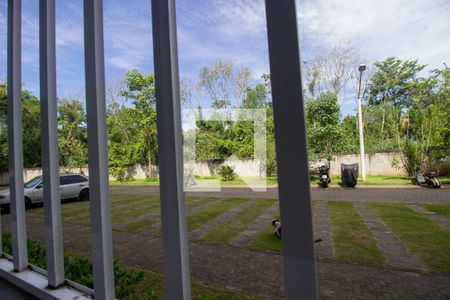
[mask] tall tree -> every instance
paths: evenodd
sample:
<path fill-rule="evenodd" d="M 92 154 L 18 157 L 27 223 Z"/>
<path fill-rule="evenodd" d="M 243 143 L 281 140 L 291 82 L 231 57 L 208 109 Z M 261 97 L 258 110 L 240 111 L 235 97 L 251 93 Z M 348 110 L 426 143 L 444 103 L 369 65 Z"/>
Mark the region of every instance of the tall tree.
<path fill-rule="evenodd" d="M 340 125 L 340 107 L 337 99 L 337 95 L 331 92 L 319 95 L 316 99 L 308 99 L 306 106 L 307 129 L 308 139 L 308 144 L 311 160 L 322 159 L 326 159 L 330 161 L 333 153 L 345 151 L 347 146 L 344 142 L 342 129 Z"/>
<path fill-rule="evenodd" d="M 87 138 L 86 117 L 86 113 L 82 103 L 77 100 L 58 99 L 58 139 L 60 158 L 60 165 L 68 167 L 79 167 L 87 165 Z"/>
<path fill-rule="evenodd" d="M 401 122 L 402 114 L 403 110 L 407 109 L 412 105 L 413 97 L 412 91 L 417 83 L 417 74 L 424 69 L 426 65 L 420 65 L 417 60 L 413 61 L 403 61 L 394 57 L 389 57 L 384 61 L 375 63 L 376 69 L 370 80 L 366 89 L 366 98 L 369 106 L 377 106 L 381 116 L 379 132 L 379 140 L 381 148 L 384 148 L 386 140 L 390 140 L 396 137 L 398 142 L 398 126 Z"/>
<path fill-rule="evenodd" d="M 361 60 L 355 48 L 348 46 L 337 46 L 328 51 L 323 51 L 309 60 L 304 61 L 303 64 L 305 73 L 306 89 L 310 97 L 316 98 L 315 97 L 320 94 L 329 91 L 339 95 L 351 78 L 356 74 L 357 68 Z"/>
<path fill-rule="evenodd" d="M 128 72 L 125 76 L 125 88 L 122 90 L 121 95 L 131 102 L 135 111 L 133 115 L 135 119 L 134 121 L 138 130 L 137 131 L 134 142 L 136 143 L 135 149 L 139 150 L 136 161 L 148 166 L 148 175 L 149 177 L 153 176 L 152 166 L 157 164 L 158 155 L 157 150 L 156 110 L 155 103 L 155 89 L 154 74 L 144 75 L 135 69 Z"/>
<path fill-rule="evenodd" d="M 23 147 L 24 167 L 29 168 L 33 168 L 41 166 L 40 127 L 40 107 L 39 100 L 28 91 L 24 90 L 22 93 L 22 108 L 23 130 Z M 7 115 L 7 87 L 5 83 L 0 83 L 0 170 L 6 171 L 8 168 L 8 138 Z"/>
<path fill-rule="evenodd" d="M 251 74 L 248 68 L 241 68 L 235 69 L 232 63 L 219 60 L 211 67 L 205 66 L 201 68 L 199 76 L 199 81 L 198 85 L 201 91 L 202 91 L 211 99 L 213 108 L 225 108 L 234 103 L 239 103 L 245 95 L 245 93 Z"/>

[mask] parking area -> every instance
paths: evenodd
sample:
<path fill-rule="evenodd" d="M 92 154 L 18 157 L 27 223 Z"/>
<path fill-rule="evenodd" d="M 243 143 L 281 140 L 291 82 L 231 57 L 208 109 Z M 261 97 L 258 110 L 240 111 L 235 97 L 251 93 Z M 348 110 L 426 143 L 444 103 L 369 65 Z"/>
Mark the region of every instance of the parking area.
<path fill-rule="evenodd" d="M 450 254 L 447 250 L 450 243 L 450 204 L 449 189 L 434 190 L 419 188 L 367 188 L 347 189 L 333 188 L 325 190 L 312 188 L 315 239 L 323 240 L 316 244 L 320 295 L 325 298 L 344 293 L 355 298 L 363 298 L 375 295 L 382 297 L 402 298 L 409 294 L 421 299 L 431 295 L 435 298 L 450 297 L 450 289 L 446 284 L 450 277 Z M 273 188 L 264 193 L 256 193 L 244 188 L 226 188 L 220 193 L 188 193 L 186 199 L 192 278 L 209 285 L 241 291 L 249 295 L 273 298 L 283 297 L 281 240 L 274 235 L 270 220 L 279 217 L 277 191 Z M 114 255 L 122 264 L 162 273 L 163 264 L 159 194 L 158 186 L 111 186 L 111 205 L 114 246 Z M 62 209 L 65 248 L 86 254 L 91 252 L 89 201 L 76 201 L 63 204 Z M 37 207 L 27 212 L 29 238 L 44 241 L 43 207 Z M 10 227 L 9 215 L 2 215 L 2 226 L 7 231 Z M 392 283 L 393 278 L 403 281 L 401 285 Z"/>
<path fill-rule="evenodd" d="M 434 189 L 419 187 L 373 186 L 375 187 L 356 187 L 355 189 L 347 188 L 333 187 L 325 189 L 317 187 L 311 187 L 312 200 L 335 201 L 346 201 L 396 203 L 437 203 L 450 204 L 450 189 L 447 185 L 440 189 Z M 254 192 L 248 188 L 244 187 L 222 187 L 221 192 L 197 192 L 187 193 L 187 196 L 200 197 L 214 197 L 227 198 L 240 197 L 248 199 L 278 199 L 278 189 L 275 187 L 270 187 L 264 192 Z M 139 185 L 132 186 L 128 185 L 111 185 L 110 190 L 113 195 L 125 194 L 132 195 L 159 195 L 159 186 Z M 302 196 L 301 190 L 298 197 Z"/>

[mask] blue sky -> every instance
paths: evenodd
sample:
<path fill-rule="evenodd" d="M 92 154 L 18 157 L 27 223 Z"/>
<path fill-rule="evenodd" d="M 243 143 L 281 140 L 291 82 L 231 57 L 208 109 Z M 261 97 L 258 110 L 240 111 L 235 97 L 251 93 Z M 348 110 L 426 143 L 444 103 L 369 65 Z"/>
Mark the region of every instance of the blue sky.
<path fill-rule="evenodd" d="M 450 63 L 450 0 L 302 0 L 297 2 L 301 42 L 302 60 L 312 56 L 319 50 L 345 44 L 352 44 L 368 63 L 395 56 L 405 59 L 418 59 L 432 68 L 441 66 L 445 62 Z M 233 62 L 237 66 L 250 68 L 256 81 L 263 73 L 269 73 L 265 19 L 264 0 L 177 0 L 177 5 L 180 75 L 183 78 L 196 79 L 199 69 L 205 65 L 211 65 L 219 59 Z M 151 13 L 150 0 L 104 0 L 104 18 L 106 77 L 109 82 L 119 82 L 126 71 L 134 67 L 145 73 L 153 72 Z M 57 76 L 58 96 L 83 99 L 84 76 L 82 0 L 56 0 L 57 6 Z M 22 79 L 25 87 L 37 96 L 39 92 L 38 45 L 38 0 L 23 0 L 22 38 L 23 42 L 23 68 Z M 6 80 L 6 0 L 0 0 L 0 80 Z M 341 97 L 343 114 L 353 113 L 355 105 L 354 92 L 350 86 Z"/>

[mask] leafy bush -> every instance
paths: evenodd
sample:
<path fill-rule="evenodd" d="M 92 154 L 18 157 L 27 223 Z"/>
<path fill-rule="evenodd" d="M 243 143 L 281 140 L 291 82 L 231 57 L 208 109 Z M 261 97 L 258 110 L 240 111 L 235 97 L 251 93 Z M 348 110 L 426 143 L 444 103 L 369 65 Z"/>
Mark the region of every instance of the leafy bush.
<path fill-rule="evenodd" d="M 119 299 L 134 299 L 134 292 L 137 286 L 144 281 L 144 272 L 136 270 L 123 268 L 117 261 L 114 261 L 114 273 L 116 297 Z M 65 273 L 65 277 L 70 280 L 91 288 L 93 288 L 93 270 L 91 261 L 86 258 L 65 253 L 64 255 Z M 30 240 L 28 240 L 28 255 L 30 263 L 41 268 L 46 269 L 45 247 L 42 243 Z M 3 249 L 4 253 L 12 253 L 11 242 L 11 235 L 6 233 L 2 235 Z"/>
<path fill-rule="evenodd" d="M 233 168 L 227 165 L 222 165 L 219 169 L 218 173 L 223 177 L 224 181 L 230 181 L 234 180 L 237 176 Z"/>

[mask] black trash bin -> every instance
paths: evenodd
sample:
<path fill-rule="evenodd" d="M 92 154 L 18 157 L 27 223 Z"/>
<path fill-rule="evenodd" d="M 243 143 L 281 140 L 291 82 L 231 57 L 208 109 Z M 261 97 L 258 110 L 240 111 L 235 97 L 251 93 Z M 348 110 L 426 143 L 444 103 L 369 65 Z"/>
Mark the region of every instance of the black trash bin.
<path fill-rule="evenodd" d="M 357 183 L 358 173 L 358 165 L 359 164 L 356 163 L 352 164 L 341 164 L 341 181 L 344 187 L 355 187 Z"/>

